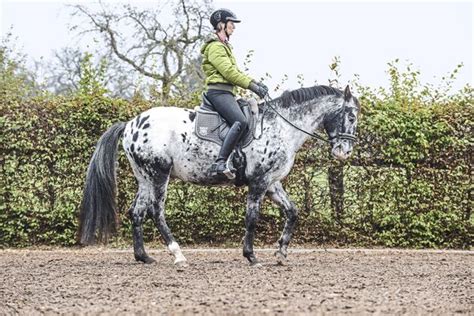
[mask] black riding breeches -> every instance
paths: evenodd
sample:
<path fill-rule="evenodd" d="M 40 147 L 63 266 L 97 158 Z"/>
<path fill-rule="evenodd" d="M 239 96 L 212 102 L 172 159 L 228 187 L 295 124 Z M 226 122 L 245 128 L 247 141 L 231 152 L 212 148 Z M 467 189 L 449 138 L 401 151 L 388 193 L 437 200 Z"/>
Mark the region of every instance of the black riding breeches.
<path fill-rule="evenodd" d="M 241 128 L 241 135 L 247 130 L 248 124 L 247 120 L 240 108 L 233 94 L 227 91 L 219 90 L 209 89 L 206 95 L 208 99 L 212 104 L 215 110 L 228 122 L 229 126 L 231 126 L 236 122 L 240 122 Z"/>

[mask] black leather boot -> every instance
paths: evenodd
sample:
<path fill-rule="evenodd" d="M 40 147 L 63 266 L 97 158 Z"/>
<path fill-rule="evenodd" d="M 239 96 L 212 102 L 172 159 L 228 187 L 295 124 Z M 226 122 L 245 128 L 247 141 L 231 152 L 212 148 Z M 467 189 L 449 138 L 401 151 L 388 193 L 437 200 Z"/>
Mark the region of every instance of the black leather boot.
<path fill-rule="evenodd" d="M 235 171 L 228 166 L 228 159 L 231 153 L 237 144 L 241 136 L 242 131 L 240 122 L 235 122 L 229 130 L 224 141 L 219 153 L 217 160 L 212 164 L 211 169 L 211 176 L 215 176 L 221 174 L 225 175 L 229 179 L 235 179 Z"/>

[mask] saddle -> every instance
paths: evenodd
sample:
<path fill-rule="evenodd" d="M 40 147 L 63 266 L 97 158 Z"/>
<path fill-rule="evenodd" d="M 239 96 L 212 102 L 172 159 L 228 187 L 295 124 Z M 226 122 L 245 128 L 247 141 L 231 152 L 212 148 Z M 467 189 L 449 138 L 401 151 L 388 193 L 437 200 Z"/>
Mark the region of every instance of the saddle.
<path fill-rule="evenodd" d="M 230 128 L 227 122 L 215 111 L 213 106 L 204 93 L 203 94 L 202 102 L 201 106 L 196 108 L 195 131 L 196 135 L 201 139 L 213 142 L 221 146 Z M 257 124 L 259 108 L 256 99 L 240 99 L 236 100 L 248 122 L 248 129 L 242 137 L 237 146 L 242 148 L 246 147 L 253 141 Z"/>
<path fill-rule="evenodd" d="M 255 130 L 257 125 L 259 109 L 256 99 L 250 99 L 246 100 L 241 98 L 237 102 L 248 122 L 248 128 L 247 130 L 228 159 L 229 166 L 235 171 L 236 177 L 234 183 L 237 187 L 248 183 L 245 173 L 246 163 L 246 157 L 242 150 L 250 144 L 254 140 Z M 202 105 L 195 108 L 196 113 L 195 124 L 195 133 L 197 137 L 207 141 L 211 141 L 221 146 L 230 128 L 226 120 L 219 115 L 214 109 L 212 104 L 203 92 Z"/>

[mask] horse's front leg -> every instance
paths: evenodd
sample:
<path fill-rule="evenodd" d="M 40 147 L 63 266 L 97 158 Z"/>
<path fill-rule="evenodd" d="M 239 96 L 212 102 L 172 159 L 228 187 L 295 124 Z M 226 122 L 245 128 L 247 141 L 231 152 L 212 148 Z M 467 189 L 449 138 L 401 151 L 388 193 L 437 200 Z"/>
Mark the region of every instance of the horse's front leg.
<path fill-rule="evenodd" d="M 260 209 L 267 187 L 263 185 L 257 185 L 255 186 L 249 186 L 249 192 L 247 198 L 247 208 L 245 220 L 246 232 L 244 239 L 243 254 L 248 260 L 251 266 L 261 266 L 257 259 L 254 253 L 253 248 L 253 244 L 255 235 L 255 231 Z"/>
<path fill-rule="evenodd" d="M 270 198 L 275 203 L 282 208 L 286 216 L 286 220 L 284 228 L 281 236 L 278 241 L 279 243 L 279 249 L 275 253 L 279 264 L 283 264 L 286 260 L 287 256 L 287 249 L 295 226 L 297 219 L 298 213 L 297 209 L 294 204 L 289 198 L 282 185 L 281 182 L 276 182 L 269 187 L 267 194 Z"/>

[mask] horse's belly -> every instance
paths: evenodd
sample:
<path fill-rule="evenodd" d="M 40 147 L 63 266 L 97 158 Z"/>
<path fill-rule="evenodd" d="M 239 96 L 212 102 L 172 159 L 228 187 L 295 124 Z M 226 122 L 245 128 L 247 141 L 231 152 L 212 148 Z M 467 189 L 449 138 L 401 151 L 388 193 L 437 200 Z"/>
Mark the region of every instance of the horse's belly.
<path fill-rule="evenodd" d="M 173 147 L 173 166 L 171 174 L 172 177 L 181 179 L 181 180 L 198 184 L 200 183 L 207 184 L 213 181 L 208 176 L 208 172 L 211 165 L 216 159 L 219 150 L 219 146 L 213 143 L 201 140 L 197 138 L 193 131 L 181 137 L 178 144 Z"/>

